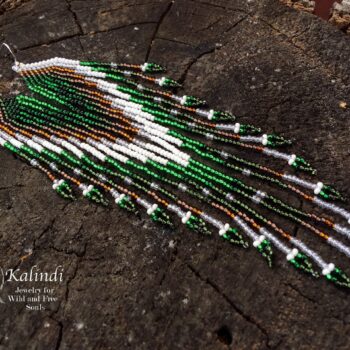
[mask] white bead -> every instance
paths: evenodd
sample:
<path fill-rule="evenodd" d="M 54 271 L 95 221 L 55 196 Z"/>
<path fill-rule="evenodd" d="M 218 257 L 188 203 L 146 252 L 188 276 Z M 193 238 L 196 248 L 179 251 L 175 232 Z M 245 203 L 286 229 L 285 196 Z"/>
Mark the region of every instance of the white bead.
<path fill-rule="evenodd" d="M 286 258 L 288 261 L 292 260 L 296 257 L 299 252 L 298 249 L 294 248 L 289 252 L 289 253 Z"/>
<path fill-rule="evenodd" d="M 147 214 L 149 215 L 153 214 L 153 213 L 158 207 L 158 205 L 157 204 L 153 204 L 150 208 L 147 209 Z"/>
<path fill-rule="evenodd" d="M 21 70 L 20 63 L 16 62 L 12 67 L 12 70 L 16 72 L 19 72 Z"/>
<path fill-rule="evenodd" d="M 318 182 L 316 185 L 315 189 L 314 190 L 314 194 L 318 195 L 321 191 L 324 185 L 322 182 Z"/>
<path fill-rule="evenodd" d="M 15 147 L 20 148 L 23 146 L 23 143 L 13 138 L 12 138 L 9 140 Z"/>
<path fill-rule="evenodd" d="M 295 256 L 299 253 L 298 249 L 294 248 L 292 250 L 293 255 Z"/>
<path fill-rule="evenodd" d="M 59 186 L 58 181 L 56 178 L 53 182 L 52 188 L 54 189 L 52 190 L 56 190 L 58 186 Z"/>
<path fill-rule="evenodd" d="M 255 247 L 257 247 L 265 240 L 265 236 L 264 235 L 260 235 L 253 243 L 254 248 Z"/>
<path fill-rule="evenodd" d="M 158 80 L 158 84 L 161 86 L 163 86 L 166 80 L 165 76 L 164 78 L 163 76 L 162 78 Z"/>
<path fill-rule="evenodd" d="M 190 218 L 192 214 L 190 211 L 188 211 L 185 216 L 183 216 L 181 220 L 183 224 L 186 224 Z"/>
<path fill-rule="evenodd" d="M 261 244 L 265 239 L 266 237 L 264 235 L 260 235 L 259 237 L 260 241 Z"/>
<path fill-rule="evenodd" d="M 332 263 L 331 263 L 326 266 L 328 267 L 326 267 L 322 270 L 322 274 L 324 275 L 328 275 L 329 274 L 335 269 L 335 265 Z"/>
<path fill-rule="evenodd" d="M 37 160 L 33 159 L 32 160 L 31 158 L 30 163 L 33 167 L 36 167 L 38 164 Z"/>
<path fill-rule="evenodd" d="M 240 123 L 236 123 L 234 126 L 234 133 L 238 134 L 240 130 Z"/>
<path fill-rule="evenodd" d="M 61 145 L 73 153 L 79 158 L 82 158 L 84 155 L 84 153 L 75 146 L 64 140 L 58 139 L 59 140 L 60 140 Z"/>
<path fill-rule="evenodd" d="M 146 72 L 148 65 L 148 64 L 146 61 L 145 63 L 140 66 L 140 67 L 142 71 L 142 72 Z"/>
<path fill-rule="evenodd" d="M 289 159 L 288 162 L 289 165 L 292 165 L 295 161 L 297 156 L 294 154 L 292 154 Z"/>
<path fill-rule="evenodd" d="M 121 201 L 122 201 L 125 196 L 125 194 L 120 194 L 119 196 L 115 198 L 115 203 L 117 204 Z"/>
<path fill-rule="evenodd" d="M 289 261 L 294 259 L 293 255 L 290 253 L 286 256 L 287 261 Z"/>
<path fill-rule="evenodd" d="M 260 244 L 259 240 L 255 240 L 253 243 L 253 245 L 255 248 L 259 246 Z"/>
<path fill-rule="evenodd" d="M 58 170 L 56 164 L 57 163 L 52 162 L 49 164 L 50 168 L 54 171 L 57 171 Z"/>
<path fill-rule="evenodd" d="M 221 236 L 225 234 L 230 228 L 230 226 L 227 222 L 219 231 L 219 235 Z"/>
<path fill-rule="evenodd" d="M 180 101 L 180 104 L 183 105 L 185 105 L 187 98 L 187 96 L 186 95 L 182 96 L 182 97 Z"/>
<path fill-rule="evenodd" d="M 93 147 L 86 143 L 81 143 L 80 146 L 82 148 L 94 155 L 95 157 L 104 162 L 106 158 L 106 155 L 97 150 Z"/>
<path fill-rule="evenodd" d="M 268 135 L 267 134 L 263 134 L 262 137 L 262 143 L 265 147 L 268 143 Z"/>
<path fill-rule="evenodd" d="M 209 112 L 208 117 L 209 121 L 210 119 L 211 121 L 214 116 L 214 112 L 215 112 L 212 108 Z"/>

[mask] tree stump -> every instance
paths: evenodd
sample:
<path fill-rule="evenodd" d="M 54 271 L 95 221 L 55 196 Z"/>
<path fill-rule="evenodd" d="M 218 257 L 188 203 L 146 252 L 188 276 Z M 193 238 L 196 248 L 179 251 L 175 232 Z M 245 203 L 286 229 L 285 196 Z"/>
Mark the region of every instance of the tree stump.
<path fill-rule="evenodd" d="M 181 230 L 170 231 L 149 222 L 145 215 L 126 214 L 115 207 L 100 208 L 83 199 L 70 203 L 60 198 L 53 192 L 41 173 L 2 150 L 0 154 L 0 266 L 4 269 L 15 268 L 26 270 L 35 265 L 49 269 L 61 264 L 64 269 L 64 281 L 55 290 L 57 301 L 46 304 L 45 310 L 30 311 L 21 303 L 0 303 L 0 349 L 309 349 L 350 349 L 350 308 L 347 291 L 341 290 L 323 280 L 315 280 L 290 268 L 279 254 L 271 270 L 253 249 L 241 250 L 215 238 L 209 239 Z M 311 14 L 298 12 L 283 5 L 277 0 L 194 0 L 67 1 L 51 0 L 3 1 L 0 19 L 0 33 L 3 39 L 15 49 L 18 61 L 29 62 L 58 56 L 77 59 L 136 62 L 152 61 L 167 66 L 169 75 L 183 82 L 186 93 L 205 98 L 211 105 L 234 113 L 243 121 L 260 125 L 268 132 L 275 131 L 295 140 L 294 148 L 318 169 L 318 178 L 335 185 L 348 196 L 349 154 L 350 39 L 345 34 Z M 9 56 L 0 60 L 0 90 L 5 97 L 25 90 L 21 81 L 10 69 L 12 62 Z M 348 260 L 302 230 L 291 225 L 289 230 L 321 251 L 325 258 L 331 258 L 349 273 Z"/>

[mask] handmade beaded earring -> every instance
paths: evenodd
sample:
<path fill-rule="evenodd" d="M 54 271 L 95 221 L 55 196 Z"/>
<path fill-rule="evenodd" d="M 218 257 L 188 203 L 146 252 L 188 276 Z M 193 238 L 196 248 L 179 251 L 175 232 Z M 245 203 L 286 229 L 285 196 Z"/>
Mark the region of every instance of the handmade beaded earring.
<path fill-rule="evenodd" d="M 272 262 L 272 245 L 284 254 L 288 262 L 298 269 L 317 277 L 313 263 L 319 267 L 323 276 L 340 286 L 350 287 L 350 280 L 342 270 L 327 262 L 315 251 L 260 212 L 264 208 L 300 225 L 303 229 L 314 234 L 350 258 L 350 248 L 333 235 L 338 233 L 350 239 L 350 213 L 329 201 L 343 200 L 339 192 L 319 181 L 309 181 L 237 155 L 237 149 L 283 160 L 295 170 L 314 174 L 314 170 L 306 160 L 299 156 L 278 151 L 273 148 L 290 145 L 291 141 L 274 134 L 262 134 L 259 127 L 241 123 L 232 114 L 202 107 L 206 104 L 199 98 L 186 95 L 180 96 L 168 90 L 180 85 L 170 78 L 151 76 L 165 70 L 155 63 L 127 64 L 89 62 L 58 58 L 27 64 L 18 62 L 9 47 L 5 44 L 15 59 L 13 70 L 22 76 L 32 95 L 21 95 L 0 101 L 0 146 L 26 160 L 33 166 L 45 173 L 52 183 L 52 188 L 64 198 L 74 199 L 73 187 L 80 189 L 85 197 L 99 204 L 107 205 L 109 195 L 120 208 L 132 211 L 142 207 L 152 220 L 169 226 L 176 217 L 191 230 L 207 235 L 215 228 L 221 238 L 231 243 L 247 248 L 249 240 L 270 266 Z M 274 195 L 262 190 L 263 183 L 272 185 L 345 219 L 347 224 L 341 224 L 327 217 L 299 209 Z M 254 179 L 255 185 L 249 185 L 243 181 L 244 176 Z M 221 148 L 230 145 L 230 153 Z"/>

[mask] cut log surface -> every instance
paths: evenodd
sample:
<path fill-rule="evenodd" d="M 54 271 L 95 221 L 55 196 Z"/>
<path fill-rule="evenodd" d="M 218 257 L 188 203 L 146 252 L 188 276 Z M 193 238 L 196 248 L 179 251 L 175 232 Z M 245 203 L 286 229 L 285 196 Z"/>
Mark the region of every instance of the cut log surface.
<path fill-rule="evenodd" d="M 61 264 L 64 270 L 62 283 L 40 284 L 54 289 L 55 302 L 42 303 L 46 310 L 30 310 L 22 302 L 0 304 L 0 349 L 317 349 L 350 349 L 350 309 L 349 292 L 335 287 L 323 279 L 313 279 L 294 270 L 280 254 L 276 254 L 274 266 L 271 270 L 254 249 L 244 250 L 219 240 L 216 236 L 206 238 L 181 229 L 169 230 L 150 222 L 145 214 L 128 214 L 111 205 L 106 208 L 98 207 L 81 198 L 74 202 L 68 202 L 55 195 L 45 175 L 1 149 L 0 159 L 0 268 L 27 271 L 34 266 L 51 271 Z M 243 121 L 259 125 L 267 132 L 276 132 L 295 140 L 292 149 L 309 160 L 318 170 L 317 178 L 334 185 L 349 197 L 350 130 L 350 37 L 315 16 L 286 7 L 277 0 L 176 0 L 84 1 L 43 0 L 1 1 L 0 37 L 15 48 L 18 60 L 27 63 L 57 56 L 78 59 L 136 63 L 155 62 L 168 67 L 168 75 L 183 82 L 185 93 L 205 98 L 211 106 L 234 113 Z M 11 58 L 2 47 L 0 70 L 0 92 L 6 97 L 26 90 L 22 81 L 11 69 Z M 349 260 L 297 226 L 289 225 L 288 230 L 350 273 Z M 6 282 L 0 293 L 1 299 L 18 287 L 32 287 L 35 283 Z"/>

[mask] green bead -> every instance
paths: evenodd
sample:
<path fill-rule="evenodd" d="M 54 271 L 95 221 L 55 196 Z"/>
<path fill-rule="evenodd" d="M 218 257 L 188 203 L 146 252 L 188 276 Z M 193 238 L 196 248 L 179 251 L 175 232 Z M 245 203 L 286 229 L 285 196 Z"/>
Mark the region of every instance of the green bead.
<path fill-rule="evenodd" d="M 300 253 L 298 253 L 294 259 L 288 261 L 295 267 L 295 268 L 301 270 L 306 273 L 310 274 L 314 277 L 319 277 L 319 275 L 313 268 L 312 264 L 309 260 L 304 254 Z"/>
<path fill-rule="evenodd" d="M 236 229 L 230 228 L 225 234 L 221 236 L 224 239 L 228 241 L 233 244 L 241 246 L 245 248 L 247 248 L 249 245 L 238 232 Z"/>
<path fill-rule="evenodd" d="M 330 281 L 341 287 L 343 287 L 350 288 L 350 280 L 348 276 L 339 268 L 335 268 L 331 273 L 326 275 L 325 277 Z"/>
<path fill-rule="evenodd" d="M 272 267 L 272 259 L 273 253 L 270 242 L 267 240 L 265 238 L 259 246 L 257 246 L 257 249 L 262 256 L 266 259 L 269 266 L 270 267 Z"/>

